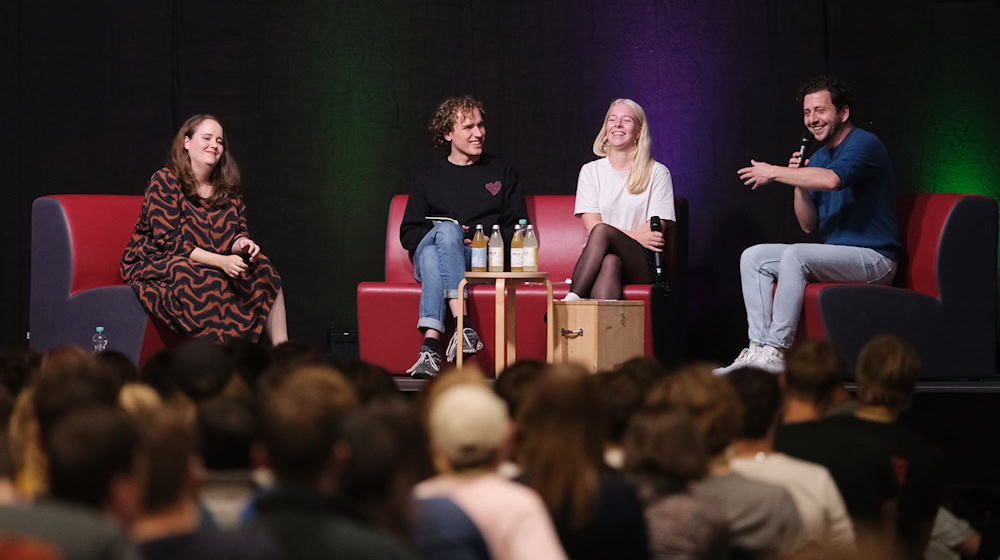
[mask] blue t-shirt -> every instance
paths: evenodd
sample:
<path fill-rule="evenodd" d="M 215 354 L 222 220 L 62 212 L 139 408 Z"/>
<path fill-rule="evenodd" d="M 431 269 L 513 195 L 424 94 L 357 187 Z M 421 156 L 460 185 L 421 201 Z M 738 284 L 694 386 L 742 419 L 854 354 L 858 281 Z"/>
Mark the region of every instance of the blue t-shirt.
<path fill-rule="evenodd" d="M 831 150 L 824 145 L 811 158 L 808 166 L 826 168 L 835 172 L 840 180 L 840 187 L 833 191 L 810 191 L 810 196 L 817 209 L 820 233 L 824 243 L 872 248 L 887 257 L 895 260 L 900 244 L 895 215 L 895 190 L 893 173 L 887 151 L 876 135 L 854 127 L 837 147 Z"/>

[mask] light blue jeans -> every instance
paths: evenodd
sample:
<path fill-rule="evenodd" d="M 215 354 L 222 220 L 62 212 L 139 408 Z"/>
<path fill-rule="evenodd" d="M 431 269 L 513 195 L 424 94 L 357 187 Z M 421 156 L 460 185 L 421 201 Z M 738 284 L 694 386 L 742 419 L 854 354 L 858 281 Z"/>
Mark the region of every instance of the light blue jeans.
<path fill-rule="evenodd" d="M 750 343 L 788 349 L 793 342 L 801 313 L 805 287 L 808 282 L 891 284 L 896 272 L 896 262 L 869 248 L 839 245 L 804 243 L 800 244 L 761 244 L 750 247 L 743 252 L 740 263 L 741 281 L 748 322 L 748 336 Z M 774 290 L 776 280 L 779 286 Z"/>
<path fill-rule="evenodd" d="M 414 254 L 413 262 L 415 279 L 421 283 L 421 294 L 419 308 L 418 329 L 430 328 L 443 333 L 445 329 L 444 321 L 448 310 L 446 300 L 458 298 L 458 286 L 471 260 L 471 249 L 464 245 L 465 236 L 462 227 L 448 221 L 437 225 L 421 239 Z"/>

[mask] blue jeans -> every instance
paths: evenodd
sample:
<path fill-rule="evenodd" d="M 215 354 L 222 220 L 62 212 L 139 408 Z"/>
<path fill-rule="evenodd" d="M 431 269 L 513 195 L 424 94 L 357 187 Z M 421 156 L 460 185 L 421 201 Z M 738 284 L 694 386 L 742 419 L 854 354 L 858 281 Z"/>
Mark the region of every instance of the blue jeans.
<path fill-rule="evenodd" d="M 427 233 L 418 245 L 413 260 L 415 279 L 421 283 L 421 293 L 419 309 L 418 329 L 430 328 L 443 333 L 445 329 L 444 322 L 447 310 L 446 300 L 458 298 L 458 286 L 471 260 L 471 249 L 464 245 L 465 236 L 462 227 L 450 222 L 442 222 Z"/>
<path fill-rule="evenodd" d="M 799 244 L 759 244 L 746 249 L 741 256 L 740 268 L 742 289 L 747 313 L 749 342 L 753 344 L 770 346 L 781 349 L 788 349 L 793 342 L 801 312 L 806 283 L 813 282 L 891 284 L 896 272 L 896 262 L 869 248 L 839 245 L 803 243 Z M 779 286 L 774 290 L 776 280 Z"/>

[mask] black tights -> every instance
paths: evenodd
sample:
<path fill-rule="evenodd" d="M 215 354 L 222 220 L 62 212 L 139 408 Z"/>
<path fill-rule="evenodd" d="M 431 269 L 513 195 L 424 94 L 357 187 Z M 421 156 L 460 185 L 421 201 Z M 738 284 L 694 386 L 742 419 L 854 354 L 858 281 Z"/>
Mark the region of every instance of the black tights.
<path fill-rule="evenodd" d="M 645 253 L 645 249 L 636 240 L 614 227 L 600 222 L 591 230 L 585 247 L 576 264 L 573 275 L 571 291 L 582 298 L 609 299 L 623 299 L 622 286 L 628 283 L 651 283 L 653 279 Z"/>

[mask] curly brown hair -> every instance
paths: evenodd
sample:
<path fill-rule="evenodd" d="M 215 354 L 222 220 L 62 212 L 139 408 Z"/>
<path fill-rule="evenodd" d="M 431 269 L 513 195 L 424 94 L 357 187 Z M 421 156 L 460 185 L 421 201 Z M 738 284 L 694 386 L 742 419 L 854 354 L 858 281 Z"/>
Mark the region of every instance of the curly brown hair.
<path fill-rule="evenodd" d="M 192 198 L 197 197 L 197 182 L 192 169 L 189 155 L 184 145 L 185 139 L 193 138 L 198 125 L 207 120 L 214 120 L 225 130 L 220 120 L 211 114 L 197 114 L 188 118 L 177 131 L 167 158 L 167 166 L 174 175 L 178 178 L 185 196 Z M 219 160 L 209 176 L 209 182 L 215 187 L 214 194 L 205 200 L 209 205 L 218 206 L 224 203 L 239 192 L 240 174 L 238 166 L 235 160 L 230 154 L 229 146 L 225 147 Z"/>
<path fill-rule="evenodd" d="M 446 153 L 450 150 L 450 142 L 444 138 L 445 134 L 451 132 L 461 116 L 471 114 L 474 110 L 478 110 L 485 123 L 486 117 L 486 111 L 482 102 L 466 94 L 462 96 L 448 98 L 441 102 L 436 109 L 429 124 L 428 129 L 432 137 L 432 142 L 435 148 Z"/>

